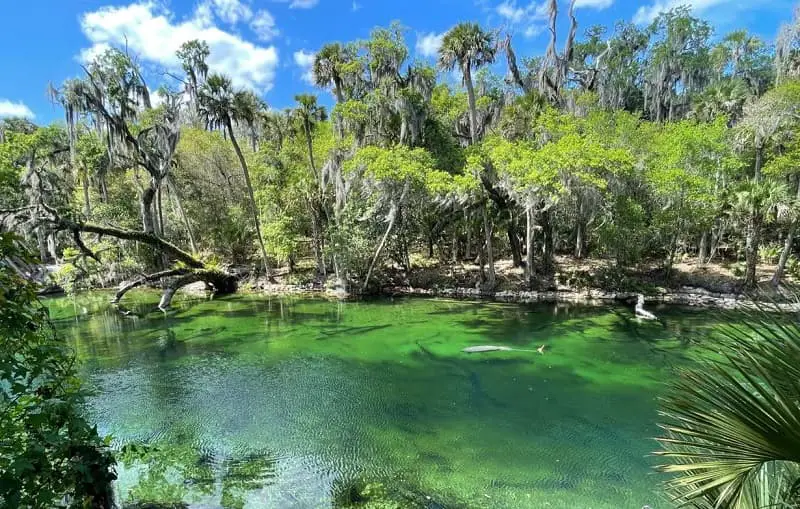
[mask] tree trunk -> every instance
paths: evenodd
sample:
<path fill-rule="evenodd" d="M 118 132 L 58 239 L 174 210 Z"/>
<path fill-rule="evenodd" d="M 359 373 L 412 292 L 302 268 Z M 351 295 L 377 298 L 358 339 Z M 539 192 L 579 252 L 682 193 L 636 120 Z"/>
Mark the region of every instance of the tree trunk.
<path fill-rule="evenodd" d="M 476 103 L 469 62 L 466 62 L 463 66 L 463 75 L 464 83 L 467 89 L 468 97 L 471 144 L 477 144 L 477 134 Z"/>
<path fill-rule="evenodd" d="M 454 224 L 453 229 L 452 241 L 451 256 L 451 260 L 454 265 L 459 261 L 458 254 L 458 229 L 457 224 Z"/>
<path fill-rule="evenodd" d="M 87 170 L 84 168 L 82 179 L 82 187 L 84 203 L 84 214 L 88 220 L 91 215 L 91 211 L 90 194 L 88 174 Z"/>
<path fill-rule="evenodd" d="M 787 234 L 782 252 L 781 253 L 778 264 L 772 279 L 772 283 L 775 287 L 779 286 L 783 278 L 787 262 L 792 250 L 793 243 L 796 230 L 796 223 L 790 227 L 790 229 Z"/>
<path fill-rule="evenodd" d="M 534 250 L 534 214 L 532 206 L 526 209 L 526 250 L 525 279 L 529 288 L 531 288 L 533 284 L 533 272 Z"/>
<path fill-rule="evenodd" d="M 754 179 L 757 183 L 761 181 L 761 171 L 763 163 L 763 146 L 757 146 L 756 149 L 754 169 Z"/>
<path fill-rule="evenodd" d="M 47 237 L 42 226 L 36 228 L 37 243 L 38 245 L 41 263 L 46 264 L 48 260 L 48 254 Z"/>
<path fill-rule="evenodd" d="M 307 121 L 304 121 L 304 129 L 310 166 L 313 174 L 318 186 L 321 194 L 323 188 L 323 184 L 320 175 L 318 175 L 317 169 L 315 163 L 313 151 L 313 145 L 310 126 Z"/>
<path fill-rule="evenodd" d="M 758 282 L 756 270 L 757 270 L 759 245 L 760 243 L 760 215 L 754 212 L 749 222 L 746 240 L 745 252 L 746 258 L 746 268 L 744 282 L 745 288 L 752 288 L 756 286 Z"/>
<path fill-rule="evenodd" d="M 142 220 L 143 232 L 152 234 L 155 233 L 156 226 L 153 209 L 153 203 L 156 192 L 155 187 L 152 185 L 145 189 L 140 198 L 140 212 Z"/>
<path fill-rule="evenodd" d="M 487 279 L 486 283 L 490 289 L 493 289 L 495 285 L 496 279 L 493 254 L 493 245 L 492 241 L 493 231 L 493 226 L 488 213 L 488 203 L 483 206 L 482 212 L 484 229 L 486 246 Z"/>
<path fill-rule="evenodd" d="M 553 227 L 550 210 L 545 210 L 542 214 L 543 246 L 543 269 L 546 274 L 551 274 L 553 269 L 554 261 L 554 248 L 555 244 Z"/>
<path fill-rule="evenodd" d="M 697 261 L 700 266 L 705 265 L 708 254 L 708 247 L 709 235 L 707 231 L 703 231 L 699 244 Z"/>
<path fill-rule="evenodd" d="M 582 259 L 584 254 L 583 250 L 584 242 L 584 225 L 583 220 L 579 217 L 576 227 L 576 239 L 575 250 L 574 254 L 576 259 Z"/>
<path fill-rule="evenodd" d="M 367 287 L 376 263 L 385 246 L 388 237 L 394 225 L 397 214 L 397 207 L 395 203 L 392 203 L 389 218 L 389 222 L 384 234 L 375 252 L 362 286 L 362 291 L 365 291 Z"/>
<path fill-rule="evenodd" d="M 507 229 L 507 233 L 513 261 L 513 267 L 519 267 L 523 266 L 522 259 L 521 247 L 518 234 L 518 223 L 517 218 L 509 208 L 509 224 Z"/>
<path fill-rule="evenodd" d="M 177 189 L 173 182 L 168 177 L 167 184 L 170 189 L 170 195 L 173 199 L 175 203 L 176 209 L 186 230 L 192 252 L 192 254 L 197 254 L 198 251 L 190 222 L 183 209 L 179 194 L 177 193 Z"/>
<path fill-rule="evenodd" d="M 271 278 L 271 272 L 261 230 L 259 214 L 249 173 L 246 161 L 234 135 L 230 119 L 226 119 L 226 128 L 243 172 L 249 197 L 251 212 L 257 234 L 264 269 L 268 278 Z"/>
<path fill-rule="evenodd" d="M 471 250 L 472 242 L 472 238 L 470 225 L 468 219 L 465 223 L 466 234 L 464 260 L 471 260 L 471 256 L 472 248 Z"/>
<path fill-rule="evenodd" d="M 158 231 L 159 235 L 164 236 L 164 225 L 163 212 L 162 189 L 163 186 L 159 184 L 157 191 L 157 195 L 156 200 L 158 216 Z"/>
<path fill-rule="evenodd" d="M 324 258 L 320 240 L 321 232 L 319 215 L 313 203 L 309 200 L 308 205 L 310 213 L 312 230 L 312 246 L 317 267 L 317 273 L 319 277 L 324 277 L 326 274 L 326 270 Z"/>
<path fill-rule="evenodd" d="M 57 246 L 55 232 L 50 232 L 47 236 L 47 245 L 50 256 L 54 263 L 58 263 L 59 258 L 57 251 Z"/>
<path fill-rule="evenodd" d="M 787 263 L 792 250 L 794 238 L 797 228 L 797 222 L 795 219 L 792 223 L 787 234 L 782 252 L 779 259 L 778 265 L 772 279 L 772 284 L 775 286 L 779 286 L 783 278 L 786 266 Z M 800 204 L 800 177 L 798 177 L 797 188 L 795 202 Z"/>

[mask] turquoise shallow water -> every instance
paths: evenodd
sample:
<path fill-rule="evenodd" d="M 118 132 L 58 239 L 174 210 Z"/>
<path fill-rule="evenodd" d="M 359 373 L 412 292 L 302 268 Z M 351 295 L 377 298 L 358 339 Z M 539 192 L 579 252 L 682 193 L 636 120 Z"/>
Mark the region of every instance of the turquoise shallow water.
<path fill-rule="evenodd" d="M 125 453 L 116 489 L 122 502 L 184 503 L 197 507 L 260 507 L 293 508 L 342 507 L 355 500 L 369 501 L 365 507 L 614 508 L 669 507 L 660 492 L 650 453 L 655 447 L 657 398 L 675 365 L 691 361 L 690 339 L 705 336 L 715 324 L 710 314 L 674 309 L 657 310 L 662 323 L 636 323 L 629 309 L 551 305 L 531 306 L 408 299 L 340 303 L 310 299 L 239 296 L 214 301 L 182 300 L 170 314 L 144 313 L 158 302 L 157 294 L 131 293 L 131 315 L 124 316 L 107 306 L 107 293 L 47 301 L 57 326 L 75 348 L 87 386 L 94 391 L 87 408 L 103 433 L 112 434 L 116 448 L 133 443 L 149 446 Z M 534 350 L 545 344 L 544 354 L 516 351 L 469 355 L 462 348 L 481 344 L 494 344 Z"/>

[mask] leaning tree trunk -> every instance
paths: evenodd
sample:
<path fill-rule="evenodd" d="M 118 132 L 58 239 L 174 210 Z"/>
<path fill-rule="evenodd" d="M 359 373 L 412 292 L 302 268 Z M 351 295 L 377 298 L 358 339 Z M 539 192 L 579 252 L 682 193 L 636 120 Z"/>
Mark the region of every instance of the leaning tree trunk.
<path fill-rule="evenodd" d="M 268 278 L 271 278 L 271 272 L 261 230 L 259 214 L 247 165 L 243 154 L 235 137 L 230 119 L 226 119 L 226 128 L 243 172 L 249 197 L 251 212 L 255 227 L 259 243 L 262 261 L 265 272 Z"/>
<path fill-rule="evenodd" d="M 465 85 L 467 89 L 468 98 L 470 129 L 470 137 L 472 145 L 477 143 L 477 120 L 476 103 L 469 62 L 466 62 L 466 65 L 463 65 L 463 77 Z"/>
<path fill-rule="evenodd" d="M 397 206 L 393 201 L 389 214 L 389 222 L 386 229 L 376 250 L 367 272 L 364 282 L 362 286 L 362 292 L 367 289 L 371 276 L 375 266 L 384 248 L 389 235 L 393 229 L 397 214 Z"/>
<path fill-rule="evenodd" d="M 168 177 L 167 182 L 170 192 L 170 196 L 174 201 L 176 209 L 180 218 L 183 223 L 186 230 L 191 249 L 193 254 L 196 254 L 198 251 L 191 224 L 182 206 L 182 203 L 176 187 Z"/>
<path fill-rule="evenodd" d="M 775 286 L 779 286 L 783 278 L 787 262 L 792 250 L 795 235 L 797 228 L 797 220 L 794 220 L 791 225 L 787 234 L 782 252 L 779 259 L 778 265 L 772 279 L 772 284 Z M 800 204 L 800 176 L 798 179 L 796 196 L 795 201 Z"/>
<path fill-rule="evenodd" d="M 484 204 L 482 211 L 484 229 L 486 246 L 487 279 L 486 283 L 489 289 L 494 289 L 496 281 L 496 277 L 494 263 L 492 238 L 493 234 L 493 226 L 488 213 L 488 204 Z"/>

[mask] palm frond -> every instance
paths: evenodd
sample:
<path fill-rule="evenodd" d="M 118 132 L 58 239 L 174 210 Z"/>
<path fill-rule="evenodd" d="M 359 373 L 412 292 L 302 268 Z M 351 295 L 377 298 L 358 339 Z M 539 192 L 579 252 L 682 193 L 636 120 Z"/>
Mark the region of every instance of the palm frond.
<path fill-rule="evenodd" d="M 681 371 L 662 402 L 663 436 L 658 439 L 663 449 L 657 453 L 666 461 L 659 469 L 675 475 L 665 485 L 677 504 L 701 508 L 752 509 L 770 507 L 796 507 L 800 500 L 797 488 L 800 484 L 800 326 L 785 315 L 769 314 L 762 310 L 737 323 L 725 327 L 698 365 Z"/>

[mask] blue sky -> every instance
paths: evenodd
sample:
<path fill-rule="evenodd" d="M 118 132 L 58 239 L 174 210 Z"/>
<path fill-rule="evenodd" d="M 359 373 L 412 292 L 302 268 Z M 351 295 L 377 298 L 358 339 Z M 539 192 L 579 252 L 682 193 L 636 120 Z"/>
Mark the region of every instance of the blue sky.
<path fill-rule="evenodd" d="M 149 86 L 155 90 L 164 79 L 164 73 L 176 68 L 175 49 L 185 40 L 195 38 L 208 40 L 212 50 L 210 68 L 231 75 L 236 85 L 255 89 L 271 106 L 279 109 L 292 105 L 295 93 L 316 91 L 308 82 L 308 67 L 317 48 L 328 41 L 347 41 L 367 37 L 371 29 L 398 20 L 407 28 L 407 39 L 413 58 L 432 59 L 443 32 L 459 21 L 476 21 L 485 26 L 512 31 L 518 55 L 541 53 L 546 45 L 542 0 L 141 0 L 0 0 L 0 87 L 0 116 L 23 115 L 43 124 L 61 118 L 63 112 L 48 101 L 46 93 L 48 82 L 56 85 L 81 73 L 80 63 L 108 45 L 123 46 L 126 41 L 130 52 L 138 57 L 147 72 Z M 781 23 L 791 19 L 793 0 L 577 0 L 579 32 L 594 24 L 612 25 L 619 18 L 644 23 L 662 9 L 684 4 L 692 6 L 696 14 L 710 21 L 718 34 L 744 27 L 771 42 Z M 569 1 L 559 0 L 564 11 Z M 329 102 L 326 92 L 322 92 L 324 102 Z"/>

